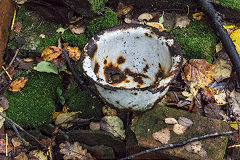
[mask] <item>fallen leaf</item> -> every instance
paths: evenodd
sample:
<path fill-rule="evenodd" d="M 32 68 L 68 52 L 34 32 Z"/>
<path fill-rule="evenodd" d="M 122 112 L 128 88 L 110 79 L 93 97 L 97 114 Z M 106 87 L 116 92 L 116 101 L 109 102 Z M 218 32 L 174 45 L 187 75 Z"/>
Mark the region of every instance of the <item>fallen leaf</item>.
<path fill-rule="evenodd" d="M 185 150 L 189 151 L 187 152 L 192 152 L 197 154 L 202 157 L 206 157 L 207 156 L 207 152 L 202 148 L 202 143 L 200 141 L 196 141 L 191 143 L 190 143 L 184 146 Z"/>
<path fill-rule="evenodd" d="M 174 118 L 165 118 L 165 123 L 168 124 L 177 124 L 178 123 L 176 119 Z"/>
<path fill-rule="evenodd" d="M 229 35 L 234 31 L 237 29 L 238 29 L 238 27 L 234 25 L 223 25 L 223 26 L 227 31 Z"/>
<path fill-rule="evenodd" d="M 30 62 L 35 61 L 31 58 L 24 58 L 23 61 L 26 62 Z"/>
<path fill-rule="evenodd" d="M 168 144 L 168 143 L 170 139 L 170 132 L 169 128 L 164 128 L 166 129 L 163 129 L 157 132 L 154 132 L 152 135 L 155 140 L 159 141 L 163 144 Z"/>
<path fill-rule="evenodd" d="M 232 66 L 229 64 L 224 60 L 220 58 L 216 60 L 216 62 L 215 60 L 213 64 L 214 68 L 214 75 L 215 73 L 214 79 L 218 82 L 219 82 L 225 79 L 230 77 L 232 70 Z"/>
<path fill-rule="evenodd" d="M 42 53 L 41 57 L 43 57 L 44 61 L 52 61 L 52 60 L 57 58 L 57 57 L 61 55 L 62 52 L 60 48 L 55 46 L 49 46 L 49 47 L 44 49 Z"/>
<path fill-rule="evenodd" d="M 236 121 L 228 121 L 228 123 L 233 129 L 238 130 L 238 125 Z"/>
<path fill-rule="evenodd" d="M 189 16 L 183 16 L 177 15 L 175 20 L 175 24 L 174 28 L 178 28 L 177 27 L 181 28 L 185 28 L 189 25 L 190 21 L 191 20 L 187 17 Z"/>
<path fill-rule="evenodd" d="M 8 90 L 13 92 L 17 92 L 21 90 L 25 85 L 28 79 L 27 77 L 21 77 L 13 81 L 10 85 Z"/>
<path fill-rule="evenodd" d="M 124 140 L 126 136 L 125 133 L 124 126 L 122 121 L 119 117 L 115 116 L 106 116 L 102 118 L 103 119 L 101 120 L 107 124 L 101 123 L 101 129 L 111 133 L 116 137 L 120 137 L 123 141 Z"/>
<path fill-rule="evenodd" d="M 222 48 L 222 43 L 218 43 L 216 46 L 216 53 L 220 52 L 221 51 L 223 47 Z"/>
<path fill-rule="evenodd" d="M 44 151 L 37 150 L 33 150 L 35 151 L 32 151 L 28 154 L 32 155 L 39 160 L 48 160 L 48 158 L 46 154 L 47 153 L 42 152 Z"/>
<path fill-rule="evenodd" d="M 221 106 L 220 106 L 216 104 L 207 104 L 204 108 L 205 115 L 210 118 L 220 119 L 220 121 L 223 117 L 221 116 L 225 114 L 223 110 L 221 110 Z"/>
<path fill-rule="evenodd" d="M 161 24 L 157 22 L 148 22 L 145 24 L 153 27 L 156 28 L 161 32 L 165 30 L 166 30 L 163 25 L 164 24 Z"/>
<path fill-rule="evenodd" d="M 198 88 L 199 87 L 203 88 L 207 86 L 211 83 L 213 82 L 214 78 L 214 73 L 213 69 L 214 69 L 212 64 L 208 62 L 204 59 L 191 59 L 190 61 L 189 59 L 189 64 L 186 64 L 184 68 L 183 76 L 184 80 L 191 83 L 195 82 L 194 85 L 194 87 Z"/>
<path fill-rule="evenodd" d="M 205 102 L 214 103 L 215 99 L 214 94 L 213 94 L 211 89 L 209 88 L 204 88 L 202 89 L 201 90 L 201 94 L 202 98 Z"/>
<path fill-rule="evenodd" d="M 240 55 L 240 29 L 236 29 L 238 30 L 233 31 L 230 36 L 230 37 L 232 40 L 234 44 L 239 55 Z"/>
<path fill-rule="evenodd" d="M 141 13 L 143 14 L 139 15 L 138 20 L 141 21 L 145 21 L 143 20 L 149 21 L 153 18 L 152 14 L 148 13 Z"/>
<path fill-rule="evenodd" d="M 60 113 L 57 117 L 55 121 L 55 125 L 59 125 L 63 128 L 68 128 L 72 126 L 73 126 L 73 124 L 69 122 L 77 118 L 78 114 L 78 112 L 68 112 L 66 113 Z"/>
<path fill-rule="evenodd" d="M 85 32 L 86 27 L 85 26 L 73 25 L 69 25 L 69 27 L 70 31 L 74 34 L 81 34 Z"/>
<path fill-rule="evenodd" d="M 189 119 L 185 117 L 179 117 L 178 120 L 178 124 L 183 125 L 181 126 L 189 127 L 193 125 L 193 124 L 192 120 Z"/>
<path fill-rule="evenodd" d="M 96 130 L 100 130 L 101 125 L 100 122 L 91 122 L 89 126 L 91 130 L 96 131 Z"/>
<path fill-rule="evenodd" d="M 125 23 L 130 24 L 132 21 L 130 18 L 126 17 L 124 20 Z"/>
<path fill-rule="evenodd" d="M 102 107 L 102 111 L 105 116 L 116 116 L 117 115 L 117 111 L 114 109 L 106 105 Z"/>
<path fill-rule="evenodd" d="M 39 37 L 43 39 L 47 37 L 43 34 L 40 34 Z"/>
<path fill-rule="evenodd" d="M 5 110 L 7 110 L 9 108 L 9 104 L 7 98 L 3 97 L 5 96 L 0 96 L 0 107 L 1 107 Z"/>
<path fill-rule="evenodd" d="M 63 28 L 59 28 L 55 31 L 58 33 L 64 34 L 65 30 L 68 30 Z"/>
<path fill-rule="evenodd" d="M 41 72 L 45 72 L 50 73 L 58 74 L 58 70 L 57 69 L 54 65 L 53 63 L 45 61 L 41 61 L 41 62 L 37 64 L 38 65 L 34 67 L 34 70 Z"/>
<path fill-rule="evenodd" d="M 15 148 L 20 146 L 21 145 L 21 141 L 19 137 L 15 137 L 11 139 L 11 141 L 13 145 Z"/>
<path fill-rule="evenodd" d="M 1 129 L 5 121 L 5 117 L 4 119 L 1 115 L 0 118 L 0 127 Z M 0 112 L 3 113 L 4 110 L 1 106 L 0 108 Z"/>
<path fill-rule="evenodd" d="M 28 158 L 25 152 L 20 152 L 15 158 L 14 156 L 14 160 L 28 160 Z"/>
<path fill-rule="evenodd" d="M 226 97 L 226 95 L 224 89 L 216 89 L 218 90 L 214 90 L 214 98 L 217 104 L 222 105 L 223 105 L 227 104 Z"/>
<path fill-rule="evenodd" d="M 66 49 L 68 53 L 70 58 L 71 58 L 75 61 L 78 61 L 80 58 L 81 54 L 81 50 L 77 47 L 72 47 L 68 46 Z"/>
<path fill-rule="evenodd" d="M 186 132 L 187 127 L 180 124 L 174 124 L 173 129 L 173 130 L 176 134 L 180 135 L 184 134 L 185 130 Z"/>
<path fill-rule="evenodd" d="M 240 116 L 240 93 L 235 91 L 234 89 L 230 94 L 229 99 L 230 103 L 232 107 L 233 111 L 234 114 Z"/>
<path fill-rule="evenodd" d="M 6 140 L 4 139 L 0 139 L 0 152 L 1 154 L 5 154 L 6 152 Z M 13 145 L 12 147 L 11 143 L 8 143 L 7 149 L 8 153 L 12 151 L 13 149 Z"/>
<path fill-rule="evenodd" d="M 186 97 L 188 98 L 185 100 L 189 101 L 193 101 L 194 95 L 192 93 L 185 91 L 183 91 L 182 94 L 185 98 Z"/>
<path fill-rule="evenodd" d="M 15 22 L 14 24 L 13 31 L 19 34 L 21 31 L 22 27 L 22 23 L 20 22 Z"/>
<path fill-rule="evenodd" d="M 73 159 L 88 160 L 92 160 L 94 159 L 89 152 L 88 154 L 87 151 L 87 150 L 82 148 L 78 142 L 73 142 L 75 143 L 71 144 L 68 142 L 64 142 L 66 143 L 62 143 L 59 145 L 60 151 L 60 153 L 64 155 L 63 158 L 65 160 Z"/>
<path fill-rule="evenodd" d="M 117 12 L 117 16 L 120 17 L 126 15 L 132 11 L 133 7 L 130 5 L 124 5 L 124 4 L 120 2 L 118 5 Z"/>
<path fill-rule="evenodd" d="M 193 19 L 198 20 L 198 21 L 203 19 L 204 13 L 203 12 L 200 12 L 192 14 Z"/>

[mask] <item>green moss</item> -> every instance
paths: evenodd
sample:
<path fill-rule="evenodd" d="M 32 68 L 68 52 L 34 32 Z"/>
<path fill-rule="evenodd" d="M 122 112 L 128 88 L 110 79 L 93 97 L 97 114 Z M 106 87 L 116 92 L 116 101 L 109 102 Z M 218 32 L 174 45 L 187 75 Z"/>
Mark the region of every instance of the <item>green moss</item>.
<path fill-rule="evenodd" d="M 104 4 L 109 0 L 88 0 L 91 5 L 92 10 L 95 12 L 99 10 L 104 7 Z"/>
<path fill-rule="evenodd" d="M 97 18 L 92 20 L 87 23 L 87 28 L 88 36 L 91 37 L 96 34 L 103 30 L 114 26 L 117 25 L 118 21 L 117 16 L 117 14 L 109 8 L 105 9 L 105 12 L 103 16 Z"/>
<path fill-rule="evenodd" d="M 212 29 L 205 23 L 201 21 L 191 21 L 188 27 L 186 28 L 178 28 L 174 29 L 171 33 L 182 48 L 183 50 L 183 56 L 188 59 L 197 58 L 201 59 L 205 59 L 209 62 L 212 62 L 214 53 L 215 53 L 215 47 L 217 40 L 217 38 L 214 33 Z"/>
<path fill-rule="evenodd" d="M 98 102 L 96 98 L 92 98 L 87 91 L 79 91 L 76 84 L 72 84 L 74 85 L 71 85 L 64 95 L 64 96 L 66 100 L 66 104 L 70 107 L 70 111 L 80 111 L 80 117 L 84 118 L 101 117 L 102 115 L 100 102 Z"/>
<path fill-rule="evenodd" d="M 75 46 L 81 48 L 83 48 L 86 43 L 87 43 L 88 39 L 86 35 L 87 34 L 72 34 L 68 29 L 67 32 L 66 30 L 62 36 L 62 40 L 65 42 L 69 43 L 70 46 Z"/>
<path fill-rule="evenodd" d="M 39 50 L 42 50 L 50 46 L 58 46 L 58 40 L 60 36 L 60 33 L 56 33 L 50 36 L 46 36 L 41 42 L 41 47 L 40 45 L 41 49 Z"/>
<path fill-rule="evenodd" d="M 219 3 L 223 6 L 234 9 L 236 9 L 240 10 L 240 1 L 238 0 L 219 0 Z"/>
<path fill-rule="evenodd" d="M 52 116 L 55 111 L 55 106 L 56 88 L 61 86 L 61 77 L 58 75 L 51 74 L 38 72 L 34 71 L 29 72 L 31 73 L 25 73 L 21 75 L 29 78 L 24 88 L 19 92 L 7 92 L 7 96 L 9 103 L 9 108 L 6 115 L 18 124 L 23 127 L 37 127 L 43 124 L 51 121 Z"/>

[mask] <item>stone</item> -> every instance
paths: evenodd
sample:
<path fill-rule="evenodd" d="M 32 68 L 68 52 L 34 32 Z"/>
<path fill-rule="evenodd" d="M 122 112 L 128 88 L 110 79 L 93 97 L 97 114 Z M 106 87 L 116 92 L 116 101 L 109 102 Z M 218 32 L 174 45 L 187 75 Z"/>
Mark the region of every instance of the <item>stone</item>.
<path fill-rule="evenodd" d="M 204 117 L 196 114 L 192 114 L 188 112 L 179 109 L 169 108 L 159 103 L 152 109 L 143 113 L 135 114 L 132 123 L 131 128 L 135 135 L 138 142 L 137 145 L 127 149 L 129 155 L 137 153 L 146 149 L 157 147 L 163 144 L 155 140 L 152 136 L 152 134 L 162 129 L 173 126 L 165 123 L 165 118 L 170 117 L 177 119 L 180 117 L 184 117 L 190 119 L 193 123 L 193 125 L 187 128 L 187 129 L 182 135 L 178 135 L 171 131 L 170 130 L 171 138 L 167 144 L 178 143 L 187 140 L 191 138 L 212 133 L 219 132 L 229 131 L 230 129 L 229 125 L 225 122 L 220 120 Z M 223 159 L 223 158 L 228 140 L 228 136 L 220 136 L 222 137 L 210 138 L 200 141 L 206 152 L 207 157 L 203 157 L 206 159 L 213 160 Z M 161 151 L 151 152 L 145 155 L 138 157 L 139 159 L 144 158 L 159 159 L 165 156 L 168 159 L 190 159 L 192 160 L 201 159 L 201 156 L 198 154 L 192 153 L 185 151 L 184 146 L 182 147 L 160 150 Z"/>
<path fill-rule="evenodd" d="M 15 6 L 12 0 L 0 0 L 0 43 L 0 71 L 2 68 L 2 56 L 5 49 L 8 41 L 8 37 L 11 24 L 14 11 L 14 6 Z"/>
<path fill-rule="evenodd" d="M 179 122 L 174 118 L 165 118 L 165 123 L 168 124 L 177 124 Z"/>

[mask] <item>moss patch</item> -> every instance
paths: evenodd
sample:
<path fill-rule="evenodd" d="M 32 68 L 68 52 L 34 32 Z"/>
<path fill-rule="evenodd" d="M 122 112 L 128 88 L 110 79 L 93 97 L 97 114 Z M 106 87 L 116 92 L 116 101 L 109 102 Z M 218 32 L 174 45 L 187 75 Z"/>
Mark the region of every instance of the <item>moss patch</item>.
<path fill-rule="evenodd" d="M 188 59 L 205 59 L 209 62 L 211 63 L 212 62 L 215 51 L 215 47 L 217 40 L 217 38 L 214 33 L 212 29 L 205 23 L 201 21 L 191 21 L 188 27 L 186 28 L 178 28 L 174 29 L 171 33 L 182 48 L 183 50 L 183 56 Z"/>
<path fill-rule="evenodd" d="M 109 8 L 108 8 L 103 12 L 105 12 L 103 16 L 97 18 L 92 20 L 87 23 L 87 28 L 88 36 L 91 37 L 96 34 L 103 30 L 114 26 L 117 25 L 118 21 L 117 16 L 117 14 Z"/>
<path fill-rule="evenodd" d="M 70 46 L 75 46 L 81 48 L 83 48 L 86 43 L 87 43 L 88 39 L 86 35 L 87 34 L 72 34 L 68 29 L 67 32 L 66 30 L 62 36 L 63 41 L 69 43 Z"/>
<path fill-rule="evenodd" d="M 25 73 L 21 75 L 29 78 L 24 88 L 19 92 L 7 92 L 7 96 L 9 103 L 9 108 L 6 115 L 18 124 L 23 127 L 37 127 L 45 123 L 49 123 L 55 110 L 56 88 L 61 86 L 61 77 L 58 75 L 51 74 L 38 72 L 34 71 L 29 72 L 31 73 Z"/>
<path fill-rule="evenodd" d="M 80 117 L 83 118 L 95 118 L 100 117 L 102 116 L 101 107 L 101 103 L 97 101 L 97 99 L 90 96 L 87 91 L 79 91 L 76 84 L 72 84 L 69 88 L 65 93 L 64 96 L 66 100 L 67 105 L 70 107 L 70 111 L 80 111 Z"/>
<path fill-rule="evenodd" d="M 88 0 L 91 5 L 92 10 L 95 12 L 96 12 L 102 8 L 103 8 L 105 4 L 108 0 Z"/>
<path fill-rule="evenodd" d="M 236 9 L 240 10 L 240 1 L 238 0 L 218 0 L 221 5 L 229 8 Z"/>

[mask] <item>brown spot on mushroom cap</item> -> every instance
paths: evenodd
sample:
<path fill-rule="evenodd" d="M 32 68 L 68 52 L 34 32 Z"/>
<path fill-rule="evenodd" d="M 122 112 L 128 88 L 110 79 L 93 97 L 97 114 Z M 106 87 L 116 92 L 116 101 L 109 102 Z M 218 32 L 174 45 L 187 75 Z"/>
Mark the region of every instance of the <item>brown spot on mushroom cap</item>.
<path fill-rule="evenodd" d="M 123 64 L 126 60 L 123 56 L 119 56 L 121 57 L 118 57 L 117 62 L 119 64 Z"/>
<path fill-rule="evenodd" d="M 94 73 L 97 74 L 99 70 L 99 65 L 96 61 L 94 67 Z"/>

